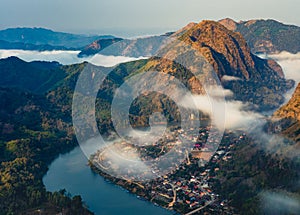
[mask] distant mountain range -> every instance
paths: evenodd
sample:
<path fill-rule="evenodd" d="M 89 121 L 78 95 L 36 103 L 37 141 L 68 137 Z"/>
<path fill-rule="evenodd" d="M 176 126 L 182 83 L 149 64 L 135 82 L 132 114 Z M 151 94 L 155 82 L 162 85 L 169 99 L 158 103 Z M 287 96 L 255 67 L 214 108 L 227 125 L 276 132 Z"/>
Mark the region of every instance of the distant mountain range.
<path fill-rule="evenodd" d="M 122 39 L 118 38 L 118 41 L 114 39 L 110 46 L 104 46 L 101 44 L 108 44 L 109 41 L 106 39 L 102 39 L 95 41 L 91 44 L 85 47 L 78 55 L 79 57 L 95 55 L 95 54 L 99 53 L 103 55 L 125 56 L 138 58 L 139 57 L 147 57 L 154 56 L 156 53 L 162 46 L 168 37 L 166 34 L 161 36 L 153 36 L 141 38 L 133 39 Z"/>
<path fill-rule="evenodd" d="M 300 27 L 291 25 L 287 25 L 274 20 L 254 20 L 237 22 L 228 18 L 218 21 L 230 30 L 241 33 L 247 42 L 250 48 L 253 53 L 263 53 L 272 54 L 284 51 L 292 53 L 300 52 Z M 101 54 L 114 55 L 123 55 L 132 57 L 151 56 L 158 50 L 168 36 L 175 36 L 183 33 L 197 24 L 195 23 L 191 23 L 184 28 L 176 32 L 171 32 L 161 36 L 155 36 L 121 41 L 108 49 L 103 51 L 103 48 L 95 48 L 94 44 L 99 43 L 101 40 L 96 41 L 84 48 L 81 54 L 92 55 L 101 51 Z"/>
<path fill-rule="evenodd" d="M 195 48 L 215 70 L 224 87 L 233 91 L 233 99 L 251 103 L 260 110 L 267 110 L 278 107 L 283 103 L 284 99 L 283 94 L 293 86 L 293 82 L 285 80 L 281 69 L 279 65 L 272 61 L 262 59 L 252 54 L 246 42 L 241 35 L 229 30 L 219 23 L 212 21 L 203 21 L 201 23 L 186 27 L 176 32 L 178 39 Z M 86 63 L 78 64 L 67 66 L 63 66 L 56 62 L 26 62 L 15 57 L 0 60 L 0 76 L 3 77 L 0 81 L 0 86 L 8 88 L 15 88 L 19 90 L 36 94 L 47 94 L 49 99 L 65 112 L 70 112 L 72 103 L 72 97 L 76 82 L 80 73 L 85 67 Z M 111 121 L 106 115 L 115 90 L 119 86 L 129 77 L 134 73 L 139 72 L 153 70 L 170 73 L 184 83 L 193 92 L 197 94 L 202 93 L 201 88 L 201 83 L 197 82 L 191 73 L 180 65 L 173 62 L 158 58 L 151 58 L 118 65 L 104 82 L 100 89 L 101 98 L 98 102 L 99 106 L 99 112 L 97 116 L 99 118 L 101 127 L 100 130 L 104 132 L 111 129 Z M 172 113 L 176 113 L 176 105 L 167 99 L 154 94 L 142 102 L 138 100 L 134 102 L 135 108 L 132 117 L 138 125 L 143 125 L 147 124 L 147 119 L 139 117 L 147 115 L 155 110 L 161 110 L 165 107 L 169 107 Z M 166 112 L 168 120 L 175 120 L 176 116 Z M 231 77 L 230 80 L 223 77 Z M 164 80 L 158 80 L 159 83 Z"/>
<path fill-rule="evenodd" d="M 293 86 L 293 81 L 286 81 L 281 68 L 275 61 L 262 59 L 252 54 L 249 47 L 243 37 L 238 33 L 232 32 L 217 22 L 211 21 L 204 21 L 198 24 L 191 24 L 174 33 L 173 36 L 197 49 L 199 52 L 213 68 L 216 72 L 224 87 L 233 91 L 235 99 L 252 103 L 262 109 L 267 109 L 279 107 L 284 100 L 283 94 Z M 34 92 L 46 92 L 51 89 L 51 85 L 66 76 L 66 72 L 61 70 L 57 63 L 52 63 L 55 67 L 48 69 L 45 63 L 42 63 L 43 69 L 36 67 L 36 63 L 27 63 L 16 58 L 10 58 L 5 60 L 0 60 L 0 72 L 4 77 L 0 82 L 2 86 L 18 86 L 18 84 L 27 90 Z M 117 49 L 117 51 L 127 51 L 131 53 L 139 53 L 139 50 L 149 51 L 160 48 L 161 44 L 161 37 L 151 37 L 136 41 L 132 46 L 127 46 L 128 41 L 119 39 L 105 39 L 106 43 L 100 43 L 105 40 L 96 41 L 92 46 L 93 50 L 102 48 L 110 44 L 119 44 L 123 44 L 126 49 Z M 127 68 L 127 64 L 122 64 L 117 68 L 125 74 L 129 71 L 158 70 L 167 72 L 169 68 L 174 67 L 174 72 L 175 76 L 186 78 L 188 74 L 178 65 L 174 65 L 174 63 L 156 59 L 151 57 L 148 61 L 134 64 L 136 67 Z M 191 89 L 196 89 L 199 84 L 195 82 L 191 80 L 187 79 L 187 83 Z M 151 40 L 152 49 L 144 50 L 151 43 L 142 43 L 146 40 Z M 231 81 L 224 77 L 233 77 Z M 24 79 L 28 80 L 25 82 L 21 81 Z"/>
<path fill-rule="evenodd" d="M 110 39 L 114 37 L 110 35 L 100 36 L 91 36 L 74 34 L 58 32 L 53 31 L 48 29 L 40 28 L 11 28 L 0 31 L 0 49 L 13 49 L 36 50 L 40 51 L 47 50 L 77 50 L 82 49 L 89 44 L 96 40 L 103 39 Z"/>
<path fill-rule="evenodd" d="M 47 50 L 81 50 L 79 57 L 94 55 L 100 52 L 105 55 L 125 55 L 130 57 L 151 56 L 158 50 L 168 36 L 175 36 L 174 32 L 170 32 L 160 36 L 155 36 L 133 39 L 116 38 L 110 35 L 100 36 L 89 36 L 58 32 L 42 28 L 12 28 L 0 31 L 0 49 L 17 49 L 42 51 Z M 253 53 L 265 53 L 272 54 L 284 51 L 292 53 L 300 52 L 300 27 L 292 25 L 287 25 L 274 20 L 253 20 L 237 22 L 231 19 L 228 18 L 218 21 L 230 30 L 241 33 L 246 40 L 250 48 Z M 197 23 L 191 23 L 184 28 L 175 33 L 180 35 Z M 103 51 L 107 47 L 117 42 L 115 46 Z"/>
<path fill-rule="evenodd" d="M 0 40 L 0 49 L 11 50 L 16 50 L 14 49 L 21 50 L 39 51 L 45 51 L 62 50 L 72 50 L 75 48 L 67 48 L 63 46 L 52 46 L 47 44 L 41 45 L 36 45 L 28 43 L 16 42 L 9 42 L 2 40 Z"/>

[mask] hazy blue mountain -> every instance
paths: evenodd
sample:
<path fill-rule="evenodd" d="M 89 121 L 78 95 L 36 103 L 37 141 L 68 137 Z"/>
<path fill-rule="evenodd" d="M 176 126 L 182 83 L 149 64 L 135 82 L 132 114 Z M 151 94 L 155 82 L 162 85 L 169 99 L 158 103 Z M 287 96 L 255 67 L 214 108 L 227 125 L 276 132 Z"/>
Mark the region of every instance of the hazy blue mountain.
<path fill-rule="evenodd" d="M 64 47 L 67 49 L 80 49 L 91 43 L 96 40 L 103 38 L 115 38 L 110 35 L 101 36 L 93 35 L 95 36 L 81 35 L 67 33 L 57 32 L 48 29 L 40 28 L 10 28 L 8 29 L 0 31 L 0 40 L 12 43 L 18 43 L 36 45 L 46 45 L 60 47 Z"/>
<path fill-rule="evenodd" d="M 0 40 L 0 49 L 4 49 L 8 50 L 15 49 L 25 50 L 40 51 L 45 51 L 62 50 L 72 50 L 72 48 L 67 48 L 63 46 L 52 46 L 47 44 L 41 45 L 36 45 L 28 43 L 16 42 L 9 42 L 2 40 Z"/>

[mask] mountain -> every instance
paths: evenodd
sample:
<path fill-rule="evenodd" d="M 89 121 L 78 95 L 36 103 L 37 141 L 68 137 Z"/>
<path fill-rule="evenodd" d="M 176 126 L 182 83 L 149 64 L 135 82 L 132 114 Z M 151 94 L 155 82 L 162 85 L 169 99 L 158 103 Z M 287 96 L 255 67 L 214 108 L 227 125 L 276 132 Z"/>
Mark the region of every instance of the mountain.
<path fill-rule="evenodd" d="M 198 24 L 190 24 L 191 27 L 187 30 L 185 29 L 183 34 L 179 34 L 179 40 L 194 47 L 206 60 L 213 68 L 216 72 L 224 87 L 233 91 L 235 99 L 255 104 L 259 106 L 259 109 L 272 109 L 280 106 L 284 101 L 283 94 L 285 92 L 293 86 L 294 82 L 290 80 L 285 80 L 282 69 L 275 61 L 262 59 L 251 53 L 250 49 L 246 41 L 240 33 L 232 32 L 219 23 L 212 21 L 203 21 Z M 146 66 L 148 70 L 155 69 L 155 64 L 152 66 Z M 165 65 L 159 65 L 160 68 Z M 164 66 L 167 68 L 171 66 Z"/>
<path fill-rule="evenodd" d="M 168 36 L 164 35 L 162 36 L 153 36 L 141 38 L 133 39 L 128 39 L 120 40 L 116 43 L 112 43 L 112 45 L 110 46 L 102 46 L 98 44 L 102 42 L 102 40 L 98 41 L 94 41 L 94 42 L 83 49 L 79 55 L 79 56 L 86 55 L 92 55 L 100 52 L 100 54 L 107 55 L 121 56 L 136 57 L 134 58 L 142 57 L 146 57 L 153 56 L 161 47 Z"/>
<path fill-rule="evenodd" d="M 61 47 L 67 49 L 72 49 L 77 50 L 82 48 L 96 40 L 101 39 L 106 39 L 114 37 L 109 35 L 105 36 L 91 36 L 72 34 L 68 33 L 56 32 L 48 29 L 40 28 L 11 28 L 0 31 L 0 40 L 12 43 L 17 47 L 19 42 L 25 46 L 35 45 L 39 46 L 42 45 L 47 45 L 57 47 Z"/>
<path fill-rule="evenodd" d="M 53 88 L 54 85 L 61 80 L 66 76 L 64 71 L 60 69 L 60 64 L 56 62 L 41 62 L 37 61 L 28 63 L 16 57 L 10 57 L 5 59 L 0 59 L 0 77 L 1 75 L 0 83 L 1 87 L 17 88 L 23 91 L 28 91 L 40 94 L 43 94 Z"/>
<path fill-rule="evenodd" d="M 300 121 L 300 84 L 298 84 L 291 98 L 288 103 L 283 106 L 278 110 L 276 111 L 275 115 L 282 118 L 290 118 L 295 120 Z"/>
<path fill-rule="evenodd" d="M 244 80 L 253 80 L 257 78 L 259 79 L 269 75 L 268 73 L 273 73 L 276 75 L 283 77 L 283 73 L 281 69 L 275 71 L 270 64 L 270 62 L 262 60 L 252 54 L 246 41 L 241 34 L 235 33 L 212 21 L 204 21 L 189 29 L 180 39 L 193 46 L 196 47 L 214 68 L 217 72 L 220 78 L 225 75 L 238 77 Z"/>
<path fill-rule="evenodd" d="M 259 132 L 247 135 L 241 139 L 232 144 L 230 152 L 231 156 L 229 160 L 221 160 L 216 163 L 219 169 L 216 173 L 218 179 L 214 183 L 214 188 L 222 198 L 228 200 L 229 206 L 233 206 L 236 210 L 236 214 L 246 214 L 250 215 L 265 214 L 297 214 L 299 210 L 290 205 L 290 201 L 285 205 L 283 199 L 290 197 L 295 201 L 296 205 L 299 205 L 299 170 L 300 166 L 299 159 L 299 151 L 295 158 L 285 157 L 287 144 L 281 139 L 269 142 L 272 136 L 268 136 L 270 139 L 262 140 Z M 274 205 L 275 198 L 270 198 L 270 201 L 267 205 L 265 199 L 266 192 L 277 194 L 277 198 L 280 198 L 277 203 L 279 206 Z"/>
<path fill-rule="evenodd" d="M 275 20 L 253 20 L 236 22 L 228 18 L 218 21 L 225 26 L 230 30 L 241 33 L 244 37 L 248 43 L 253 53 L 267 53 L 272 54 L 284 51 L 286 51 L 294 54 L 300 52 L 300 27 L 293 25 L 287 25 L 279 22 Z"/>
<path fill-rule="evenodd" d="M 284 105 L 274 113 L 274 117 L 281 119 L 280 124 L 279 122 L 280 128 L 280 130 L 284 135 L 297 142 L 300 142 L 300 85 L 299 83 L 292 97 L 287 104 Z"/>
<path fill-rule="evenodd" d="M 287 25 L 274 20 L 253 20 L 237 22 L 231 19 L 227 18 L 219 21 L 219 23 L 223 25 L 227 28 L 232 31 L 241 33 L 253 53 L 265 53 L 272 54 L 284 51 L 292 53 L 300 52 L 300 46 L 299 42 L 300 36 L 300 27 L 292 25 Z M 116 44 L 101 54 L 114 55 L 122 55 L 132 57 L 149 56 L 153 56 L 156 52 L 163 44 L 167 37 L 172 36 L 178 36 L 184 34 L 189 29 L 198 24 L 195 23 L 191 23 L 176 32 L 171 32 L 164 34 L 166 35 L 148 37 L 129 40 L 124 40 L 120 43 Z M 95 54 L 97 50 L 100 51 L 103 49 L 95 48 L 96 41 L 95 41 L 83 50 L 83 53 Z"/>
<path fill-rule="evenodd" d="M 268 110 L 279 107 L 284 101 L 283 94 L 293 86 L 293 81 L 285 81 L 281 68 L 276 62 L 262 59 L 252 54 L 244 38 L 238 33 L 232 32 L 219 23 L 212 21 L 204 21 L 198 24 L 191 24 L 175 36 L 184 44 L 190 45 L 196 50 L 206 63 L 210 64 L 226 89 L 232 90 L 233 94 L 232 99 L 240 100 L 252 104 L 258 110 Z M 96 114 L 100 131 L 105 132 L 113 128 L 110 116 L 110 107 L 116 89 L 124 83 L 124 81 L 136 74 L 146 71 L 161 71 L 175 77 L 180 81 L 195 94 L 203 94 L 204 91 L 201 84 L 189 70 L 181 65 L 172 61 L 158 57 L 152 57 L 152 58 L 125 63 L 119 65 L 114 68 L 107 68 L 111 71 L 109 75 L 103 82 L 99 89 L 99 96 L 96 102 L 97 108 Z M 162 110 L 169 121 L 178 121 L 178 111 L 175 102 L 160 94 L 151 93 L 144 98 L 139 98 L 134 101 L 130 111 L 132 123 L 136 126 L 144 126 L 148 125 L 147 117 L 152 113 L 156 111 L 161 112 Z M 67 76 L 57 88 L 48 93 L 48 97 L 51 101 L 58 104 L 62 110 L 69 112 L 72 104 L 72 97 L 77 79 L 81 71 L 85 68 L 86 63 L 68 66 L 64 66 L 62 70 L 66 71 Z M 163 52 L 166 55 L 173 55 L 184 56 L 189 53 L 177 53 L 184 48 L 180 44 L 176 47 L 166 47 L 167 51 Z M 150 72 L 149 79 L 153 84 L 168 83 L 168 78 L 157 80 L 150 79 Z M 193 65 L 194 58 L 187 57 L 184 61 L 193 61 L 189 64 Z M 174 91 L 174 85 L 168 85 L 168 91 Z M 108 69 L 102 68 L 97 68 L 98 72 L 104 72 Z M 145 88 L 142 84 L 140 87 Z"/>
<path fill-rule="evenodd" d="M 118 38 L 115 38 L 111 39 L 100 39 L 95 41 L 91 44 L 86 46 L 78 55 L 80 57 L 82 57 L 94 55 L 101 51 L 107 47 L 110 46 L 115 43 L 119 42 L 124 39 Z"/>
<path fill-rule="evenodd" d="M 26 50 L 43 51 L 63 50 L 69 50 L 73 48 L 68 48 L 61 46 L 52 46 L 47 44 L 43 45 L 34 45 L 29 43 L 15 42 L 9 42 L 2 40 L 0 40 L 0 49 L 15 49 Z"/>

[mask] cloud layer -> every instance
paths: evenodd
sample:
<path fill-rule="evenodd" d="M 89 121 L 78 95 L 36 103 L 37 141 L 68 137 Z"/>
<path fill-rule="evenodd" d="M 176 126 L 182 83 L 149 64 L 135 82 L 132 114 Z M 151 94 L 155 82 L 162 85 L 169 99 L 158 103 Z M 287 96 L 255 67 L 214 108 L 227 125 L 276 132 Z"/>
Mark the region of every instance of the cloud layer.
<path fill-rule="evenodd" d="M 40 61 L 56 61 L 64 65 L 67 65 L 81 63 L 85 61 L 86 61 L 98 66 L 102 66 L 109 67 L 117 65 L 117 64 L 131 61 L 141 59 L 143 58 L 135 58 L 120 56 L 106 56 L 98 54 L 94 56 L 90 57 L 80 58 L 77 56 L 80 51 L 45 51 L 41 52 L 37 51 L 13 50 L 0 50 L 0 58 L 6 58 L 12 56 L 14 56 L 18 57 L 23 60 L 28 62 L 37 60 Z"/>
<path fill-rule="evenodd" d="M 247 110 L 248 105 L 243 103 L 239 101 L 229 100 L 225 100 L 224 96 L 229 96 L 233 93 L 228 90 L 222 90 L 219 86 L 217 90 L 212 90 L 213 93 L 209 95 L 202 95 L 189 97 L 185 97 L 182 101 L 180 105 L 184 106 L 184 107 L 188 108 L 193 106 L 193 104 L 202 112 L 209 115 L 213 121 L 213 123 L 219 130 L 228 129 L 240 129 L 242 128 L 247 129 L 253 124 L 257 124 L 259 119 L 263 117 L 259 114 Z"/>
<path fill-rule="evenodd" d="M 287 52 L 282 52 L 282 53 L 274 55 L 270 55 L 269 57 L 270 57 L 277 61 L 282 67 L 286 78 L 288 79 L 292 79 L 296 81 L 298 84 L 300 81 L 300 53 L 296 54 L 292 54 Z"/>
<path fill-rule="evenodd" d="M 271 192 L 267 191 L 269 192 L 263 192 L 261 196 L 261 204 L 264 214 L 292 214 L 298 214 L 300 210 L 300 201 L 298 198 L 290 196 L 285 193 L 281 192 Z"/>
<path fill-rule="evenodd" d="M 285 76 L 287 79 L 291 79 L 295 81 L 296 83 L 296 87 L 299 82 L 300 84 L 300 53 L 296 54 L 292 54 L 287 52 L 282 52 L 282 53 L 274 55 L 270 55 L 269 57 L 277 61 L 283 69 Z M 290 99 L 295 89 L 296 88 L 294 88 L 287 92 L 286 96 L 286 102 Z"/>

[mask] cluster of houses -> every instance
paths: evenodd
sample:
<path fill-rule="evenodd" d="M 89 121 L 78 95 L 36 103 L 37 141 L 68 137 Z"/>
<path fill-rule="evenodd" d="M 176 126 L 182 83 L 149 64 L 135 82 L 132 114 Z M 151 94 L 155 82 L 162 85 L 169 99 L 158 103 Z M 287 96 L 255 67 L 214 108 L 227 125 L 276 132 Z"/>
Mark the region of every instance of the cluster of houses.
<path fill-rule="evenodd" d="M 245 138 L 245 133 L 238 136 L 230 134 L 230 131 L 224 134 L 222 144 L 218 146 L 211 138 L 209 143 L 206 139 L 210 128 L 206 127 L 198 132 L 199 135 L 195 137 L 193 130 L 187 131 L 180 129 L 169 132 L 161 139 L 157 145 L 159 149 L 156 153 L 157 156 L 156 161 L 161 160 L 160 155 L 166 153 L 174 147 L 176 152 L 179 157 L 185 157 L 185 162 L 179 165 L 175 159 L 173 165 L 175 169 L 167 169 L 167 173 L 161 172 L 160 168 L 154 164 L 151 168 L 153 173 L 161 176 L 151 181 L 150 185 L 146 183 L 142 183 L 145 190 L 146 196 L 151 196 L 150 201 L 157 202 L 163 206 L 170 208 L 182 206 L 192 211 L 206 206 L 213 207 L 211 210 L 220 211 L 229 210 L 226 200 L 222 199 L 213 191 L 212 182 L 219 170 L 218 163 L 221 161 L 229 161 L 232 157 L 231 149 L 240 141 Z M 143 146 L 138 149 L 127 143 L 121 142 L 116 145 L 125 152 L 132 153 L 137 151 L 141 154 L 146 151 L 148 146 Z M 103 163 L 106 168 L 113 168 L 110 162 L 104 158 L 96 156 L 97 162 Z M 191 143 L 188 154 L 181 146 L 186 139 Z M 122 177 L 132 180 L 129 174 Z M 146 153 L 144 159 L 151 159 Z M 99 151 L 98 155 L 104 152 Z"/>

